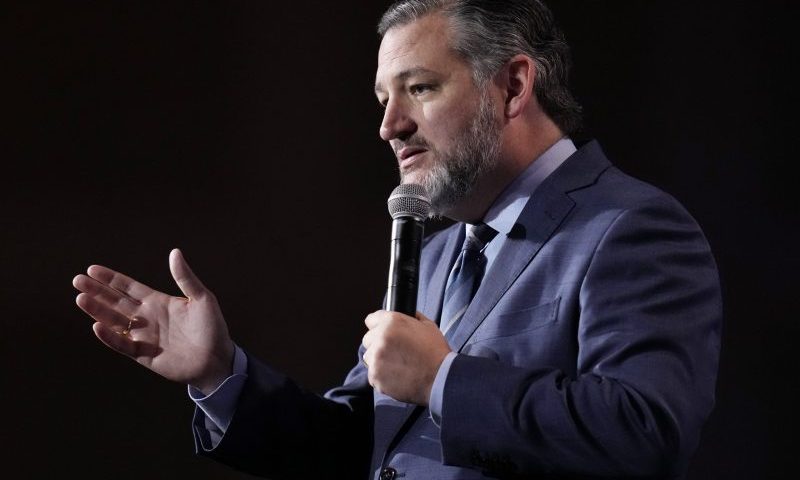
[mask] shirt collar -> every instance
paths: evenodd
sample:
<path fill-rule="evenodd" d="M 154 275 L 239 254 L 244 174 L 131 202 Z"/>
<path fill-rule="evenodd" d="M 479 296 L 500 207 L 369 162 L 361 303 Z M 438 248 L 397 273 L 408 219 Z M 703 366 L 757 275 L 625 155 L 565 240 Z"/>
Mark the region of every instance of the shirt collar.
<path fill-rule="evenodd" d="M 523 209 L 533 193 L 540 184 L 546 178 L 577 150 L 573 142 L 568 138 L 562 138 L 550 147 L 534 161 L 510 184 L 503 191 L 490 208 L 484 218 L 484 222 L 499 232 L 508 235 L 511 231 Z"/>

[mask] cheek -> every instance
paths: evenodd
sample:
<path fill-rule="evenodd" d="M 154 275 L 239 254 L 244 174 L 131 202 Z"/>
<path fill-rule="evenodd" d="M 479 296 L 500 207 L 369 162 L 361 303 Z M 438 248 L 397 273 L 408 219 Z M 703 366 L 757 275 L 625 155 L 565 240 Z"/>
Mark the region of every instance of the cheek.
<path fill-rule="evenodd" d="M 467 114 L 460 108 L 443 108 L 439 105 L 426 105 L 422 110 L 424 121 L 424 126 L 420 125 L 422 134 L 430 141 L 442 147 L 447 147 L 452 140 L 459 137 L 459 135 L 468 124 Z"/>

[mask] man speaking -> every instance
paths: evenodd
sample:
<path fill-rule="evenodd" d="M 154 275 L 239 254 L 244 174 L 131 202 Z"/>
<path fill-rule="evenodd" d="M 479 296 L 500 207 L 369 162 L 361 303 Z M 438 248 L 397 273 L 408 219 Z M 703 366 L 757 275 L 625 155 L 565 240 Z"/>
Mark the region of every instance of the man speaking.
<path fill-rule="evenodd" d="M 245 471 L 271 478 L 471 479 L 488 478 L 681 478 L 713 405 L 722 318 L 718 272 L 700 227 L 672 197 L 617 170 L 594 141 L 578 147 L 569 138 L 580 125 L 580 108 L 567 89 L 569 50 L 548 9 L 538 0 L 405 0 L 392 5 L 381 20 L 375 95 L 385 110 L 379 134 L 395 151 L 403 184 L 419 184 L 430 198 L 431 214 L 455 219 L 458 223 L 425 239 L 420 258 L 416 316 L 381 310 L 368 315 L 358 361 L 342 385 L 321 396 L 310 393 L 237 347 L 230 338 L 218 302 L 192 272 L 179 250 L 170 254 L 170 269 L 185 298 L 168 296 L 108 268 L 95 265 L 74 279 L 78 305 L 95 319 L 94 331 L 102 342 L 169 379 L 190 385 L 189 394 L 198 405 L 193 426 L 198 452 Z"/>

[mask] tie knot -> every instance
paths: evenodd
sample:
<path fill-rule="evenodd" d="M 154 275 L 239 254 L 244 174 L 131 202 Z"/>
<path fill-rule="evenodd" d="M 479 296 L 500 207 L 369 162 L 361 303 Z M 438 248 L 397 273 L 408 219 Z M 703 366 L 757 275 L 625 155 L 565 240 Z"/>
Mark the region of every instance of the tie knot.
<path fill-rule="evenodd" d="M 499 233 L 487 224 L 481 223 L 476 225 L 468 225 L 466 229 L 466 235 L 464 243 L 463 250 L 475 252 L 479 252 Z"/>

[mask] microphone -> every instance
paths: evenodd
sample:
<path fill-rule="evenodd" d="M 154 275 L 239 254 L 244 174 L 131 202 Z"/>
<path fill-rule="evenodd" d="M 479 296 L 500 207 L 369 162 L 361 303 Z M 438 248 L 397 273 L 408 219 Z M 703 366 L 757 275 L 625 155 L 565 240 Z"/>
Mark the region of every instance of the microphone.
<path fill-rule="evenodd" d="M 424 231 L 424 223 L 430 211 L 431 203 L 423 186 L 416 184 L 401 184 L 393 190 L 387 202 L 389 212 L 393 220 L 392 226 L 390 262 L 385 309 L 402 313 L 414 317 L 416 313 L 421 248 Z"/>

